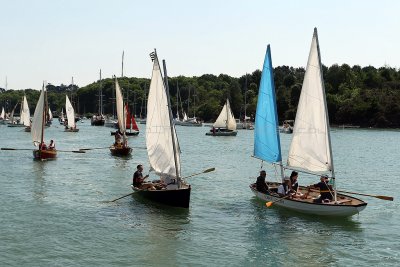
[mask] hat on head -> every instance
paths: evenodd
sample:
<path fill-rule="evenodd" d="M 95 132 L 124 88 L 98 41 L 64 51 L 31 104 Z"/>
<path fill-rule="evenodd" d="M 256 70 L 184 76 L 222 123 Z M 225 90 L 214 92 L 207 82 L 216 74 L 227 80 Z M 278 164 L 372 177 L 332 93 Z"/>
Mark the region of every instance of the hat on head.
<path fill-rule="evenodd" d="M 286 176 L 284 177 L 284 181 L 290 181 L 290 178 Z"/>

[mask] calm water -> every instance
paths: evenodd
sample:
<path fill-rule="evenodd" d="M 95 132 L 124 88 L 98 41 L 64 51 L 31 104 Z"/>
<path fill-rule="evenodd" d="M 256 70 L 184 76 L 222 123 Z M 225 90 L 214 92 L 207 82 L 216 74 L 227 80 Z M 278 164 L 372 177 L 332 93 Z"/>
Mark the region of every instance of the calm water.
<path fill-rule="evenodd" d="M 54 161 L 42 162 L 32 161 L 32 151 L 0 151 L 0 266 L 6 266 L 322 266 L 361 266 L 365 265 L 400 266 L 400 215 L 399 211 L 400 187 L 398 156 L 400 149 L 400 132 L 385 130 L 332 130 L 332 137 L 335 168 L 339 187 L 351 191 L 393 196 L 394 202 L 362 197 L 369 204 L 363 212 L 348 219 L 330 219 L 303 215 L 275 208 L 268 209 L 254 197 L 248 187 L 258 174 L 260 162 L 252 157 L 253 131 L 240 131 L 237 137 L 205 137 L 206 128 L 178 127 L 181 148 L 183 175 L 189 175 L 211 167 L 218 168 L 215 172 L 191 177 L 192 196 L 190 209 L 186 210 L 165 207 L 140 199 L 128 197 L 113 203 L 106 202 L 131 192 L 129 186 L 136 164 L 143 163 L 148 171 L 144 132 L 137 137 L 129 137 L 129 144 L 135 148 L 132 158 L 124 159 L 112 157 L 108 150 L 94 150 L 85 154 L 63 153 Z M 113 142 L 109 127 L 91 127 L 89 121 L 78 125 L 80 133 L 64 133 L 62 127 L 55 124 L 46 131 L 46 139 L 55 139 L 57 148 L 67 150 L 89 147 L 106 147 Z M 1 125 L 0 130 L 0 147 L 32 148 L 30 135 L 19 128 L 11 128 Z M 292 135 L 281 135 L 282 148 L 285 159 Z M 305 185 L 315 182 L 318 178 L 301 175 L 300 182 Z M 274 176 L 274 170 L 265 163 L 269 177 Z"/>

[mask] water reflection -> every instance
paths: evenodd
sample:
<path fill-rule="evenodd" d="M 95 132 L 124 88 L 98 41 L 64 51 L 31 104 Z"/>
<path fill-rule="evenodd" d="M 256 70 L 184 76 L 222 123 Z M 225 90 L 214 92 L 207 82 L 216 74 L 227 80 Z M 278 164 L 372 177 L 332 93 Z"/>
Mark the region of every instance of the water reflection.
<path fill-rule="evenodd" d="M 337 254 L 331 252 L 337 249 L 341 249 L 354 244 L 354 238 L 363 233 L 359 223 L 350 218 L 331 218 L 304 214 L 295 212 L 282 208 L 275 207 L 270 209 L 265 208 L 262 202 L 253 197 L 249 211 L 252 216 L 249 220 L 249 225 L 247 229 L 249 239 L 248 256 L 248 260 L 257 265 L 267 262 L 283 265 L 288 265 L 295 262 L 297 266 L 317 266 L 334 264 L 338 264 Z"/>
<path fill-rule="evenodd" d="M 142 260 L 153 266 L 175 266 L 179 265 L 179 255 L 181 250 L 185 249 L 190 225 L 190 213 L 189 209 L 177 208 L 167 206 L 153 202 L 139 196 L 134 196 L 130 202 L 130 210 L 134 217 L 141 222 L 141 226 L 137 230 L 141 231 L 144 251 L 140 254 L 145 255 Z"/>
<path fill-rule="evenodd" d="M 46 181 L 44 177 L 46 176 L 44 165 L 46 164 L 46 162 L 40 161 L 33 161 L 32 168 L 32 173 L 34 177 L 33 188 L 33 198 L 40 203 L 43 203 L 45 198 L 47 197 L 47 188 Z"/>

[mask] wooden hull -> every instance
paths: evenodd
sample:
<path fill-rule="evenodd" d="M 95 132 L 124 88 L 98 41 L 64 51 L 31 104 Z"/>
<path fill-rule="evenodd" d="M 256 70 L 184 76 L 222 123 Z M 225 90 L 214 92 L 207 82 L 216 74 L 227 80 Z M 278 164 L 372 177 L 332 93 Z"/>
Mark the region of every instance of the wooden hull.
<path fill-rule="evenodd" d="M 94 126 L 104 126 L 105 120 L 103 119 L 91 119 L 91 125 Z"/>
<path fill-rule="evenodd" d="M 125 147 L 121 146 L 114 146 L 114 145 L 110 147 L 110 151 L 112 155 L 117 156 L 127 156 L 131 154 L 132 150 L 133 149 L 128 146 Z"/>
<path fill-rule="evenodd" d="M 367 205 L 367 203 L 359 199 L 346 195 L 342 194 L 338 194 L 338 203 L 333 203 L 333 202 L 325 204 L 313 203 L 313 199 L 283 199 L 280 201 L 274 203 L 273 205 L 303 213 L 323 216 L 346 217 L 354 215 L 364 210 Z M 251 184 L 250 188 L 255 195 L 257 197 L 265 202 L 274 201 L 281 199 L 279 195 L 272 193 L 265 194 L 256 190 L 255 184 Z M 268 183 L 270 189 L 278 186 L 278 183 Z M 301 191 L 305 193 L 307 189 L 304 187 L 300 187 Z M 316 197 L 319 193 L 316 193 L 312 196 Z"/>
<path fill-rule="evenodd" d="M 215 132 L 207 132 L 206 135 L 209 136 L 235 136 L 237 135 L 237 131 L 217 131 Z"/>
<path fill-rule="evenodd" d="M 189 208 L 190 198 L 191 186 L 189 185 L 185 188 L 175 189 L 169 190 L 165 189 L 159 190 L 142 190 L 132 186 L 132 188 L 135 192 L 135 194 L 147 199 L 170 206 L 176 207 Z"/>
<path fill-rule="evenodd" d="M 174 124 L 177 125 L 183 126 L 194 127 L 201 127 L 204 125 L 201 123 L 188 122 L 174 121 Z"/>
<path fill-rule="evenodd" d="M 133 131 L 131 132 L 126 132 L 125 135 L 128 136 L 137 136 L 139 133 L 139 131 Z M 114 136 L 115 134 L 115 132 L 111 131 L 111 136 Z"/>
<path fill-rule="evenodd" d="M 6 126 L 11 127 L 25 127 L 25 125 L 23 124 L 9 124 Z"/>
<path fill-rule="evenodd" d="M 68 132 L 79 132 L 79 129 L 75 128 L 76 129 L 66 129 L 63 131 Z"/>
<path fill-rule="evenodd" d="M 51 150 L 33 150 L 33 155 L 35 160 L 41 160 L 52 159 L 56 158 L 57 154 L 57 150 L 53 149 Z"/>

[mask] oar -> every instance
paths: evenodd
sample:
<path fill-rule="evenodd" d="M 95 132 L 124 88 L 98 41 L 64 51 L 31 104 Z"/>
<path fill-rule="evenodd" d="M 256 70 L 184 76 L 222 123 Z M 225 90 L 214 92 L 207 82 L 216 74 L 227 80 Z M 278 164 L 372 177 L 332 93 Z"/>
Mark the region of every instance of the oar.
<path fill-rule="evenodd" d="M 274 203 L 282 201 L 282 200 L 287 198 L 291 196 L 289 195 L 287 195 L 279 199 L 274 201 L 266 202 L 266 204 L 265 204 L 267 208 L 271 207 Z"/>
<path fill-rule="evenodd" d="M 109 146 L 107 147 L 103 147 L 89 148 L 84 148 L 78 149 L 81 151 L 90 150 L 101 149 L 105 149 L 109 148 Z"/>
<path fill-rule="evenodd" d="M 115 201 L 126 197 L 131 195 L 135 193 L 136 192 L 131 192 L 133 193 L 130 193 L 121 197 L 115 199 L 109 202 L 115 202 Z"/>
<path fill-rule="evenodd" d="M 14 150 L 12 151 L 19 150 L 23 150 L 27 151 L 25 150 L 32 151 L 36 149 L 31 149 L 15 148 L 1 148 L 1 150 Z M 87 153 L 84 151 L 74 151 L 70 150 L 72 151 L 66 150 L 55 150 L 58 152 L 65 152 L 80 153 Z"/>
<path fill-rule="evenodd" d="M 393 201 L 394 199 L 394 198 L 389 196 L 373 195 L 360 193 L 345 191 L 340 190 L 337 192 L 341 193 L 345 193 L 359 195 L 373 197 L 384 200 Z"/>
<path fill-rule="evenodd" d="M 80 153 L 86 153 L 86 151 L 76 150 L 70 150 L 72 151 L 66 150 L 55 150 L 58 152 L 65 152 Z"/>
<path fill-rule="evenodd" d="M 30 149 L 16 148 L 1 148 L 1 150 L 33 150 L 35 149 Z"/>
<path fill-rule="evenodd" d="M 208 169 L 207 169 L 199 173 L 193 174 L 189 176 L 185 177 L 181 178 L 183 179 L 185 179 L 201 174 L 211 172 L 215 170 L 215 168 L 210 168 Z"/>

